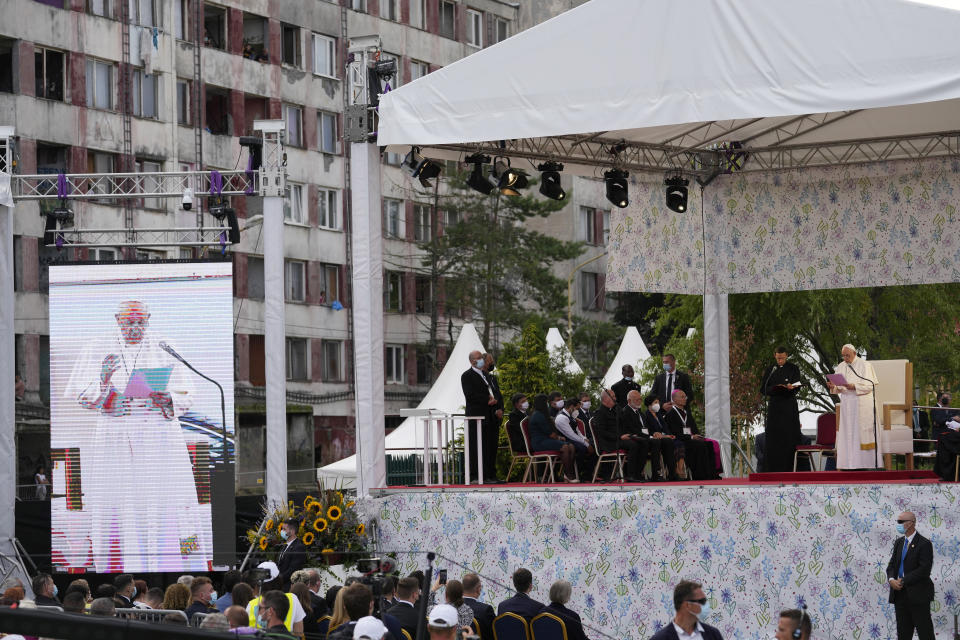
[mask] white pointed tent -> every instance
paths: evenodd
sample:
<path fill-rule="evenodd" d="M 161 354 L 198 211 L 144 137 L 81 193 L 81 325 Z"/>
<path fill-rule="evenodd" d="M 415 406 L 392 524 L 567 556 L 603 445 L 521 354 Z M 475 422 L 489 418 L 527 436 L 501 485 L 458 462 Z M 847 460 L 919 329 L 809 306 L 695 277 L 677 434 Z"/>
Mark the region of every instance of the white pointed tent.
<path fill-rule="evenodd" d="M 561 357 L 564 361 L 564 367 L 567 373 L 574 374 L 582 374 L 582 369 L 567 348 L 559 329 L 555 327 L 548 329 L 545 341 L 548 354 L 552 357 Z"/>
<path fill-rule="evenodd" d="M 463 411 L 465 403 L 459 376 L 469 367 L 469 354 L 473 351 L 486 351 L 473 324 L 468 323 L 463 325 L 456 343 L 439 375 L 431 388 L 418 405 L 416 409 L 432 409 L 452 413 Z M 393 431 L 385 438 L 385 450 L 405 449 L 422 451 L 424 442 L 421 424 L 414 417 L 408 417 Z M 342 481 L 348 487 L 352 487 L 357 474 L 356 456 L 351 456 L 318 469 L 318 478 Z"/>
<path fill-rule="evenodd" d="M 615 383 L 622 379 L 622 366 L 629 364 L 636 367 L 648 359 L 651 355 L 636 327 L 631 326 L 627 328 L 618 351 L 603 379 L 603 388 L 609 388 Z"/>
<path fill-rule="evenodd" d="M 707 178 L 712 170 L 700 160 L 722 162 L 724 156 L 710 151 L 715 143 L 734 140 L 749 146 L 751 171 L 956 155 L 960 118 L 960 52 L 954 35 L 960 31 L 960 8 L 955 0 L 720 0 L 693 2 L 668 0 L 593 0 L 385 95 L 379 105 L 378 144 L 425 146 L 425 153 L 483 153 L 534 160 L 553 159 L 565 163 L 565 169 L 593 176 L 615 163 L 632 172 L 660 172 L 681 167 Z M 706 429 L 708 436 L 729 441 L 729 355 L 727 293 L 704 285 L 705 389 Z M 670 290 L 668 286 L 650 283 L 645 291 Z"/>

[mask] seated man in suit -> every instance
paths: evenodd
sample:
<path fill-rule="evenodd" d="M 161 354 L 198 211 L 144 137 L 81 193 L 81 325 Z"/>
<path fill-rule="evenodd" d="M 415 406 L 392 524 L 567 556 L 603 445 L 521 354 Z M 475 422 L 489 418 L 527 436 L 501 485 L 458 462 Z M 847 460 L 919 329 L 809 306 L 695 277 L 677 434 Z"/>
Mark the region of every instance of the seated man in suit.
<path fill-rule="evenodd" d="M 412 637 L 416 637 L 419 614 L 418 602 L 420 594 L 420 584 L 416 577 L 407 577 L 398 581 L 395 596 L 397 603 L 385 611 L 398 620 L 402 629 L 406 630 Z"/>
<path fill-rule="evenodd" d="M 713 445 L 700 434 L 692 414 L 687 408 L 687 397 L 684 391 L 676 389 L 672 397 L 672 406 L 666 417 L 666 422 L 672 435 L 684 445 L 686 464 L 690 469 L 695 480 L 715 479 L 716 473 Z"/>
<path fill-rule="evenodd" d="M 628 450 L 626 474 L 628 482 L 645 482 L 643 473 L 650 451 L 650 438 L 643 429 L 642 412 L 642 396 L 639 391 L 633 390 L 627 393 L 627 406 L 622 410 L 620 418 L 620 438 L 621 448 Z"/>
<path fill-rule="evenodd" d="M 478 629 L 482 638 L 494 638 L 492 626 L 495 615 L 494 608 L 490 605 L 479 601 L 479 597 L 482 589 L 482 587 L 479 575 L 475 573 L 467 573 L 462 577 L 463 593 L 463 602 L 473 610 Z"/>
<path fill-rule="evenodd" d="M 516 613 L 526 619 L 528 623 L 544 609 L 544 605 L 532 599 L 528 594 L 532 588 L 532 574 L 527 568 L 520 568 L 515 571 L 512 577 L 514 586 L 517 591 L 516 595 L 503 601 L 499 604 L 497 612 L 498 616 L 508 612 Z"/>
<path fill-rule="evenodd" d="M 703 640 L 723 640 L 723 636 L 718 629 L 702 622 L 710 615 L 711 610 L 701 584 L 691 581 L 683 580 L 675 586 L 673 597 L 676 614 L 673 620 L 655 633 L 650 640 L 679 640 L 681 632 L 684 638 L 699 638 Z"/>
<path fill-rule="evenodd" d="M 675 450 L 675 438 L 670 432 L 668 427 L 660 417 L 660 400 L 650 393 L 644 400 L 646 410 L 643 414 L 643 424 L 650 437 L 650 452 L 652 469 L 654 480 L 666 480 L 675 481 L 680 480 L 676 473 Z M 660 472 L 659 465 L 661 456 L 663 461 L 664 469 Z"/>
<path fill-rule="evenodd" d="M 598 453 L 613 453 L 621 449 L 628 451 L 628 442 L 621 443 L 619 422 L 620 413 L 614 392 L 609 389 L 604 389 L 600 395 L 601 406 L 595 413 L 592 423 L 593 432 L 599 449 Z M 606 476 L 606 480 L 612 480 L 616 472 L 615 466 Z M 605 465 L 614 463 L 605 461 Z"/>

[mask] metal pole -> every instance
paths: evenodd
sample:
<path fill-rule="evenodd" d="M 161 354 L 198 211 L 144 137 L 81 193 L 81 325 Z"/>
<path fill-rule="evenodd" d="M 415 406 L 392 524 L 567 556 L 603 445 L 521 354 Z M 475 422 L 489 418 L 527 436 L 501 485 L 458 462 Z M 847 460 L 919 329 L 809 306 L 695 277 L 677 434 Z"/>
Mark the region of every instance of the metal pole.
<path fill-rule="evenodd" d="M 703 296 L 704 318 L 704 385 L 705 435 L 722 443 L 721 449 L 722 467 L 727 474 L 732 472 L 731 452 L 729 446 L 722 444 L 731 442 L 729 352 L 729 322 L 727 294 L 707 294 Z"/>

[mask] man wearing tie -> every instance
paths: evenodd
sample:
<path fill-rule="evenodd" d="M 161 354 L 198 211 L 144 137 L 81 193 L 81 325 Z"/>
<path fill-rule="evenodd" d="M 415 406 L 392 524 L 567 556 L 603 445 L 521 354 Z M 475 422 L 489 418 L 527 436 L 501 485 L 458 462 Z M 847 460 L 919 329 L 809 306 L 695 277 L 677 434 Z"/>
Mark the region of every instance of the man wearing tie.
<path fill-rule="evenodd" d="M 485 359 L 480 351 L 472 351 L 469 356 L 471 367 L 461 375 L 461 385 L 465 400 L 465 412 L 468 417 L 482 417 L 481 440 L 479 444 L 483 452 L 483 476 L 486 481 L 495 481 L 495 455 L 499 437 L 499 420 L 496 416 L 498 401 L 489 380 L 483 370 L 486 365 Z M 470 437 L 466 437 L 466 452 L 471 464 L 471 477 L 466 482 L 475 479 L 478 468 L 478 445 L 475 441 L 475 420 L 467 425 Z M 492 451 L 493 455 L 488 455 L 488 451 Z"/>
<path fill-rule="evenodd" d="M 930 577 L 933 563 L 933 549 L 930 540 L 917 533 L 915 528 L 916 516 L 908 511 L 900 514 L 897 519 L 897 531 L 900 536 L 895 542 L 891 558 L 886 571 L 890 588 L 889 602 L 893 603 L 895 607 L 898 640 L 912 640 L 915 628 L 920 640 L 934 640 L 935 636 L 931 617 L 930 604 L 934 597 L 934 586 Z"/>
<path fill-rule="evenodd" d="M 669 412 L 671 408 L 672 393 L 676 390 L 683 390 L 689 400 L 693 398 L 693 391 L 689 375 L 676 369 L 676 360 L 674 354 L 667 354 L 662 357 L 663 372 L 656 377 L 650 393 L 659 398 L 664 399 L 665 405 L 662 410 Z"/>

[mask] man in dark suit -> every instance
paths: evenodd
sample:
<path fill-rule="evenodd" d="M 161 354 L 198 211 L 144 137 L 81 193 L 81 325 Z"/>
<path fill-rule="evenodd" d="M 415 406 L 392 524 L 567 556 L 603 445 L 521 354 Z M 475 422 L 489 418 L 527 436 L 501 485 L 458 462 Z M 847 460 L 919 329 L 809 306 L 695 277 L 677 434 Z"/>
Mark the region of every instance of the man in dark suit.
<path fill-rule="evenodd" d="M 580 404 L 578 419 L 582 420 L 586 428 L 589 429 L 590 420 L 595 414 L 596 409 L 593 406 L 592 399 L 589 393 L 582 392 L 578 397 Z"/>
<path fill-rule="evenodd" d="M 513 583 L 518 594 L 501 602 L 498 607 L 497 612 L 498 616 L 508 612 L 515 613 L 526 619 L 528 623 L 544 609 L 544 605 L 532 599 L 528 594 L 532 587 L 532 574 L 527 568 L 520 568 L 515 571 L 512 577 Z"/>
<path fill-rule="evenodd" d="M 889 602 L 893 603 L 895 607 L 898 640 L 912 640 L 915 628 L 920 640 L 934 640 L 934 631 L 931 617 L 930 604 L 934 597 L 934 585 L 930 577 L 933 563 L 933 550 L 931 541 L 916 532 L 916 516 L 911 512 L 907 511 L 900 514 L 897 519 L 897 531 L 901 536 L 895 542 L 892 554 L 886 571 L 890 588 Z"/>
<path fill-rule="evenodd" d="M 693 399 L 693 392 L 689 375 L 676 369 L 676 360 L 674 354 L 667 354 L 662 357 L 664 373 L 659 374 L 655 379 L 651 393 L 664 401 L 664 411 L 669 411 L 672 398 L 673 391 L 678 389 L 684 391 L 689 401 Z"/>
<path fill-rule="evenodd" d="M 596 411 L 592 422 L 592 426 L 596 439 L 598 449 L 597 454 L 606 453 L 612 453 L 622 450 L 630 452 L 625 443 L 621 444 L 620 417 L 620 410 L 616 403 L 616 397 L 613 391 L 605 388 L 600 395 L 600 408 Z M 616 466 L 612 466 L 609 472 L 604 476 L 606 480 L 613 480 L 617 472 Z M 603 465 L 613 465 L 613 461 L 605 461 Z"/>
<path fill-rule="evenodd" d="M 679 640 L 680 632 L 686 635 L 683 637 L 695 637 L 696 632 L 704 640 L 723 640 L 723 636 L 718 629 L 702 622 L 712 613 L 701 584 L 691 581 L 683 580 L 675 586 L 673 598 L 676 612 L 674 619 L 655 633 L 649 640 Z"/>
<path fill-rule="evenodd" d="M 134 607 L 133 601 L 136 593 L 136 589 L 134 576 L 130 574 L 120 574 L 114 578 L 113 585 L 115 589 L 114 603 L 117 608 L 130 608 Z"/>
<path fill-rule="evenodd" d="M 655 480 L 665 480 L 676 481 L 680 479 L 676 473 L 675 450 L 675 438 L 669 431 L 668 427 L 661 419 L 659 415 L 660 409 L 660 401 L 655 395 L 649 394 L 644 400 L 645 410 L 642 416 L 643 425 L 650 437 L 650 451 L 652 470 Z M 659 466 L 661 456 L 663 461 L 664 469 L 660 471 Z"/>
<path fill-rule="evenodd" d="M 62 606 L 61 602 L 57 599 L 57 588 L 51 576 L 46 573 L 40 573 L 33 578 L 31 585 L 35 595 L 34 602 L 39 606 Z M 130 577 L 131 583 L 133 580 L 132 575 Z M 128 604 L 127 607 L 133 606 Z"/>
<path fill-rule="evenodd" d="M 682 390 L 678 389 L 674 391 L 672 405 L 666 416 L 665 421 L 675 439 L 683 443 L 686 464 L 690 469 L 695 480 L 716 479 L 716 472 L 713 445 L 705 440 L 704 436 L 700 434 L 692 414 L 687 407 L 687 396 Z"/>
<path fill-rule="evenodd" d="M 484 465 L 483 474 L 486 481 L 495 479 L 495 460 L 486 454 L 491 447 L 495 452 L 499 436 L 499 427 L 495 413 L 498 402 L 494 394 L 493 388 L 483 370 L 486 363 L 481 351 L 472 351 L 469 356 L 471 367 L 461 375 L 461 385 L 465 400 L 465 412 L 468 417 L 482 417 L 481 440 L 479 446 L 483 448 Z M 475 423 L 471 422 L 464 427 L 469 430 L 469 437 L 465 438 L 466 444 L 466 453 L 471 463 L 471 478 L 467 479 L 468 482 L 476 479 L 479 467 L 478 454 L 478 445 L 475 441 Z"/>
<path fill-rule="evenodd" d="M 949 406 L 953 397 L 948 393 L 943 393 L 938 400 L 937 408 L 930 410 L 930 417 L 933 428 L 934 438 L 946 428 L 946 423 L 960 413 L 960 409 L 954 409 Z"/>
<path fill-rule="evenodd" d="M 650 453 L 650 438 L 643 429 L 642 414 L 642 396 L 639 391 L 631 390 L 627 396 L 627 406 L 622 409 L 620 417 L 620 446 L 628 452 L 625 473 L 627 482 L 645 482 L 643 471 Z"/>
<path fill-rule="evenodd" d="M 482 587 L 479 575 L 475 573 L 467 573 L 462 577 L 463 593 L 463 601 L 473 610 L 475 619 L 482 638 L 493 638 L 492 624 L 495 617 L 495 613 L 492 606 L 478 600 Z"/>
<path fill-rule="evenodd" d="M 277 564 L 284 591 L 289 591 L 292 573 L 304 567 L 306 560 L 306 547 L 297 536 L 299 521 L 291 519 L 284 522 L 281 526 L 280 535 L 287 543 L 277 559 Z"/>
<path fill-rule="evenodd" d="M 634 370 L 631 365 L 627 364 L 622 366 L 622 372 L 623 378 L 619 381 L 610 386 L 616 397 L 616 403 L 621 409 L 627 406 L 627 396 L 628 392 L 634 390 L 640 392 L 641 388 L 634 380 Z"/>
<path fill-rule="evenodd" d="M 398 620 L 402 629 L 408 630 L 412 638 L 416 637 L 419 614 L 417 603 L 420 593 L 420 584 L 416 577 L 407 577 L 398 581 L 396 589 L 396 604 L 385 611 Z"/>

